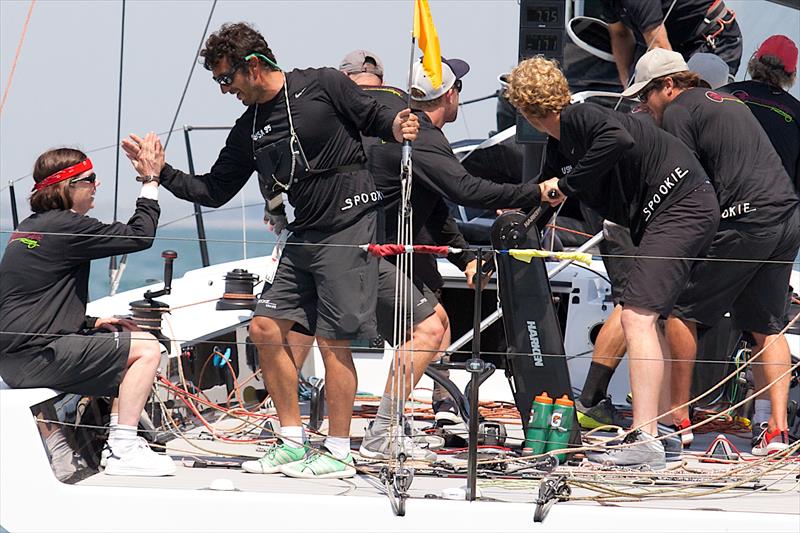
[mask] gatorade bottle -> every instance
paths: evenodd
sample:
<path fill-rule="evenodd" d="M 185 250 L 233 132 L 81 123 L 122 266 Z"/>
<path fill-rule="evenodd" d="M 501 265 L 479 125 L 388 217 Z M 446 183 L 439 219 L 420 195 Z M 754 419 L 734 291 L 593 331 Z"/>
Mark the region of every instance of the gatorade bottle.
<path fill-rule="evenodd" d="M 549 397 L 546 392 L 542 392 L 540 396 L 536 396 L 531 409 L 531 413 L 526 435 L 523 452 L 530 454 L 542 454 L 545 450 L 547 436 L 550 426 L 550 421 L 553 408 L 553 399 Z"/>
<path fill-rule="evenodd" d="M 550 419 L 550 428 L 547 439 L 545 451 L 549 451 L 567 448 L 574 415 L 574 404 L 565 394 L 562 398 L 555 400 L 555 402 Z M 556 456 L 560 464 L 566 460 L 566 454 L 557 454 Z"/>

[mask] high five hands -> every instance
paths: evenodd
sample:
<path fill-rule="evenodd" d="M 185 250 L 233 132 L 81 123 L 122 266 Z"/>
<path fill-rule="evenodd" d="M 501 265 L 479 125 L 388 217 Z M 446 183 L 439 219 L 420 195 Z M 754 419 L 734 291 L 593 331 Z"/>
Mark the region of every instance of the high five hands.
<path fill-rule="evenodd" d="M 163 147 L 159 138 L 154 132 L 150 132 L 142 138 L 132 133 L 129 138 L 122 140 L 121 146 L 126 155 L 136 170 L 139 176 L 159 176 L 165 164 L 165 156 Z"/>

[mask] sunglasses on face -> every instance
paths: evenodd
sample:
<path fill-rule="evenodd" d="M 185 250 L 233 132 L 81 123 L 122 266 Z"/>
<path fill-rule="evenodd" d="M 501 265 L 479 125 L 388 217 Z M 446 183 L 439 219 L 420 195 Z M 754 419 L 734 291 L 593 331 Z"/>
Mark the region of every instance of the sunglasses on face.
<path fill-rule="evenodd" d="M 635 99 L 641 103 L 646 103 L 650 95 L 653 91 L 661 89 L 662 85 L 659 81 L 658 83 L 651 83 L 644 87 L 638 94 Z"/>
<path fill-rule="evenodd" d="M 240 65 L 236 65 L 228 71 L 217 76 L 213 76 L 213 80 L 217 83 L 222 86 L 228 86 L 233 83 L 233 79 L 237 71 L 240 67 Z"/>
<path fill-rule="evenodd" d="M 96 182 L 97 177 L 95 173 L 93 173 L 89 175 L 82 178 L 75 178 L 71 179 L 69 183 L 71 185 L 84 182 L 86 183 L 93 184 Z"/>
<path fill-rule="evenodd" d="M 454 83 L 453 87 L 459 94 L 462 90 L 462 85 L 463 87 L 462 81 L 461 79 L 457 79 Z"/>

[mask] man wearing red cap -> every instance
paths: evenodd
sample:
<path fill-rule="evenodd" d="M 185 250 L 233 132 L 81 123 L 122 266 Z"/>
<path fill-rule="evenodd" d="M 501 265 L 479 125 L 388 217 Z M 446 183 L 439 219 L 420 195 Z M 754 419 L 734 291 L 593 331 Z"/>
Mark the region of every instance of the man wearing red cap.
<path fill-rule="evenodd" d="M 748 63 L 748 73 L 752 79 L 727 85 L 720 90 L 730 93 L 746 103 L 767 134 L 780 157 L 784 167 L 795 185 L 796 190 L 800 191 L 800 121 L 800 102 L 786 91 L 794 85 L 796 80 L 798 59 L 798 48 L 792 40 L 783 35 L 773 35 L 764 41 Z"/>
<path fill-rule="evenodd" d="M 792 40 L 783 35 L 774 35 L 765 40 L 748 62 L 748 73 L 752 79 L 727 85 L 721 89 L 744 101 L 763 128 L 781 159 L 785 169 L 794 184 L 796 191 L 800 191 L 800 121 L 800 102 L 786 91 L 795 84 L 798 58 L 798 48 Z M 755 412 L 752 419 L 753 437 L 753 446 L 757 446 L 771 416 L 771 401 L 765 396 L 755 400 Z M 767 383 L 760 372 L 754 372 L 754 379 L 757 390 L 763 388 Z"/>

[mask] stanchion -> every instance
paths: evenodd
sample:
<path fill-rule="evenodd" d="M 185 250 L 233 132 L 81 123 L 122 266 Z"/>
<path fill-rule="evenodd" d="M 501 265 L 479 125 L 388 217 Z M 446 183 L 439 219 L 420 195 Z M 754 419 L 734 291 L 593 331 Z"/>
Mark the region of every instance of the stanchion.
<path fill-rule="evenodd" d="M 476 333 L 472 341 L 472 356 L 466 365 L 466 370 L 471 373 L 469 403 L 470 414 L 469 423 L 468 461 L 468 478 L 466 499 L 473 502 L 476 498 L 477 464 L 477 449 L 479 418 L 478 408 L 480 377 L 485 367 L 485 362 L 481 359 L 480 348 L 480 336 L 482 277 L 482 261 L 483 249 L 477 248 L 477 263 L 476 274 L 473 279 L 475 287 L 473 329 Z"/>

